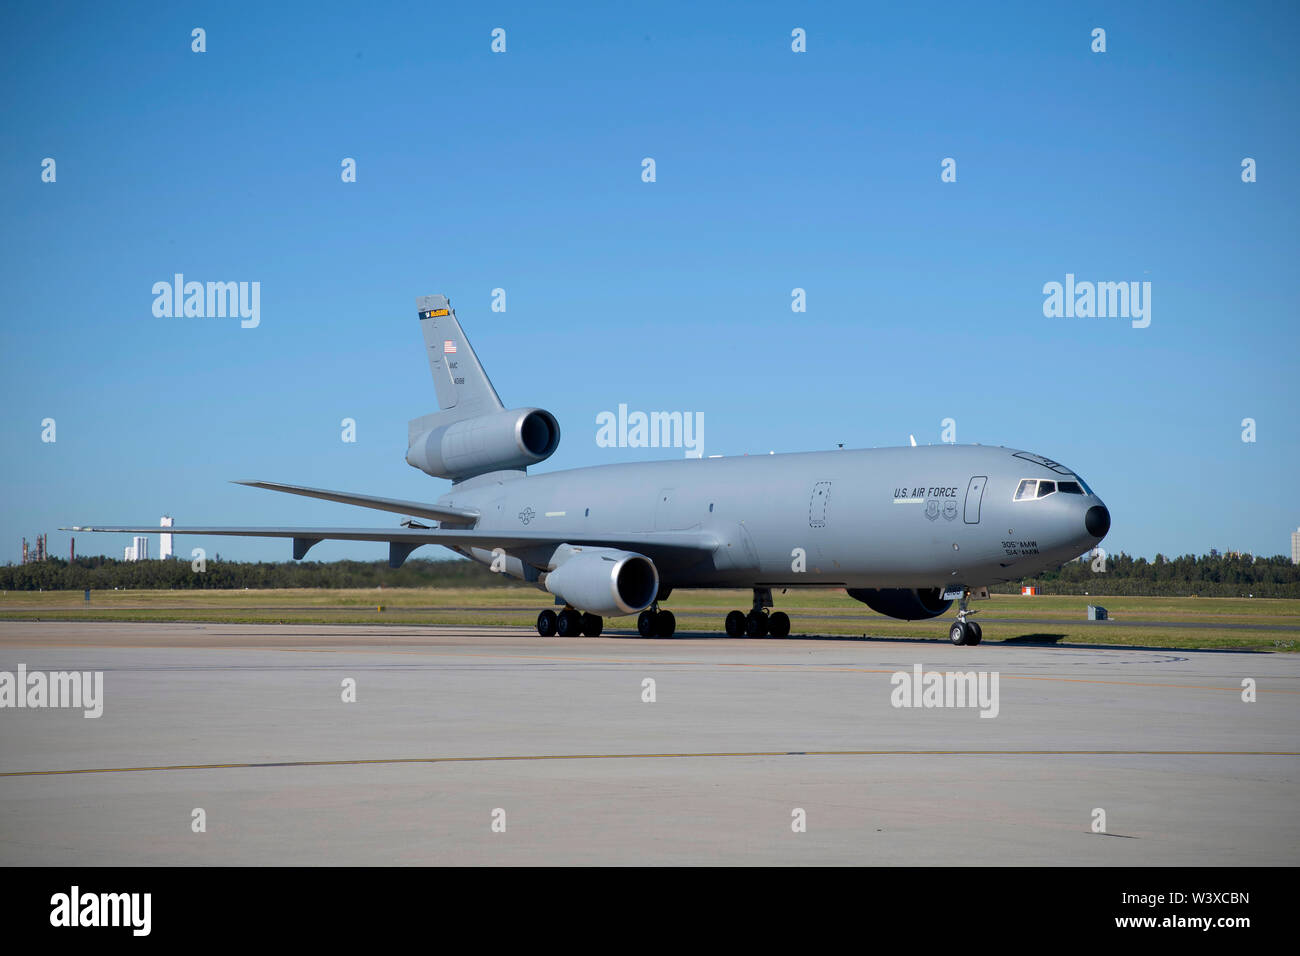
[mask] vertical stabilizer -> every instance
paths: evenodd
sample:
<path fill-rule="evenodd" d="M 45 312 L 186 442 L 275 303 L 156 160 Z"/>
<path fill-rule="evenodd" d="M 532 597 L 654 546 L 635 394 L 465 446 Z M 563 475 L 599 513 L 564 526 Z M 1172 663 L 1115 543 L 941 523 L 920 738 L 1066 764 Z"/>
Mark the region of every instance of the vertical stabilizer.
<path fill-rule="evenodd" d="M 438 423 L 445 424 L 499 411 L 504 407 L 460 325 L 447 297 L 439 294 L 417 297 L 417 308 L 428 360 L 441 412 L 436 414 Z M 426 430 L 432 414 L 411 421 L 408 426 L 410 437 Z"/>

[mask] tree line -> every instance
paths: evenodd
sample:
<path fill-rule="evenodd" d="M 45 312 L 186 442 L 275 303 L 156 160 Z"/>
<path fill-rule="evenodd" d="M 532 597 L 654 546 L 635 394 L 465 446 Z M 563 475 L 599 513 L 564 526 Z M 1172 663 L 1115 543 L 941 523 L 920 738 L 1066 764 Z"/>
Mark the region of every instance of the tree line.
<path fill-rule="evenodd" d="M 1121 553 L 1106 556 L 1104 562 L 1091 558 L 1068 562 L 1061 568 L 990 589 L 999 593 L 1018 593 L 1022 586 L 1037 586 L 1043 594 L 1099 594 L 1122 596 L 1178 596 L 1300 598 L 1300 565 L 1293 564 L 1287 556 L 1262 557 L 1213 555 L 1197 556 L 1188 554 L 1172 559 L 1158 553 L 1151 561 Z"/>
<path fill-rule="evenodd" d="M 280 562 L 248 562 L 224 561 L 217 555 L 207 560 L 203 571 L 194 571 L 190 561 L 176 559 L 129 561 L 101 556 L 78 557 L 72 562 L 54 557 L 41 562 L 0 567 L 0 590 L 32 591 L 37 590 L 187 589 L 359 588 L 386 587 L 482 587 L 519 585 L 514 581 L 469 560 L 434 560 L 410 558 L 400 569 L 391 569 L 386 561 Z"/>
<path fill-rule="evenodd" d="M 102 556 L 79 557 L 72 562 L 58 558 L 26 564 L 0 566 L 0 590 L 221 589 L 423 587 L 473 587 L 520 586 L 519 582 L 467 560 L 410 559 L 399 569 L 389 568 L 386 561 L 282 562 L 224 562 L 218 553 L 200 573 L 193 570 L 190 562 L 178 559 L 129 561 Z M 1283 555 L 1267 558 L 1186 555 L 1171 559 L 1159 554 L 1152 560 L 1123 553 L 1106 556 L 1104 573 L 1092 559 L 1069 562 L 1061 568 L 990 589 L 999 593 L 1018 593 L 1023 585 L 1037 586 L 1043 594 L 1099 594 L 1126 596 L 1240 596 L 1300 598 L 1300 568 Z"/>

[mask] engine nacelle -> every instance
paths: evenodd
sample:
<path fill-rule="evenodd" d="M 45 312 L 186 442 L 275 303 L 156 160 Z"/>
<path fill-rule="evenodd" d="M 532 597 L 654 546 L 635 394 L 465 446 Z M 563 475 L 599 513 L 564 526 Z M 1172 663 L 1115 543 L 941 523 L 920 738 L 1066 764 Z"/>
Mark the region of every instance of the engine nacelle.
<path fill-rule="evenodd" d="M 947 612 L 953 602 L 942 598 L 942 588 L 918 589 L 858 589 L 846 589 L 849 595 L 879 613 L 894 618 L 904 620 L 923 620 L 937 617 Z"/>
<path fill-rule="evenodd" d="M 653 562 L 643 555 L 607 548 L 586 548 L 563 545 L 556 554 L 557 567 L 545 575 L 542 582 L 548 591 L 579 610 L 604 616 L 639 613 L 653 603 L 659 593 L 659 577 Z"/>
<path fill-rule="evenodd" d="M 409 464 L 432 476 L 457 480 L 499 470 L 524 468 L 549 458 L 559 445 L 560 429 L 556 417 L 539 407 L 506 410 L 435 427 L 416 436 L 408 448 L 406 459 Z"/>

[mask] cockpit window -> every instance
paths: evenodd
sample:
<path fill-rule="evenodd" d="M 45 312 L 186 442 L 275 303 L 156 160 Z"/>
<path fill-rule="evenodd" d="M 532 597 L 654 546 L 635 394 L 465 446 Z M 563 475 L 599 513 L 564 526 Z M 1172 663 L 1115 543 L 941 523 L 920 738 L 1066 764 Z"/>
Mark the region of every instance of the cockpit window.
<path fill-rule="evenodd" d="M 1057 492 L 1075 495 L 1093 495 L 1092 491 L 1078 476 L 1074 476 L 1075 480 L 1064 480 L 1058 481 L 1042 479 L 1023 479 L 1019 482 L 1014 497 L 1014 501 L 1019 501 L 1043 498 Z"/>

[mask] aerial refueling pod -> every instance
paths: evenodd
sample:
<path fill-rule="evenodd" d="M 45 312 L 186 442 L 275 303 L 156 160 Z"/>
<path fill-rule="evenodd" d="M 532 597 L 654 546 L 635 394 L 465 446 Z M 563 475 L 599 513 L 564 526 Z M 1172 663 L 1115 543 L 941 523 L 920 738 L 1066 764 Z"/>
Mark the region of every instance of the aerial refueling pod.
<path fill-rule="evenodd" d="M 846 591 L 853 598 L 865 604 L 878 613 L 901 620 L 924 620 L 934 618 L 946 613 L 952 604 L 952 600 L 943 600 L 941 588 L 915 589 L 881 589 L 851 588 Z"/>
<path fill-rule="evenodd" d="M 653 562 L 644 555 L 607 548 L 589 548 L 561 545 L 553 559 L 554 569 L 541 575 L 540 581 L 548 591 L 576 609 L 603 616 L 638 613 L 653 604 L 659 592 L 659 577 Z"/>
<path fill-rule="evenodd" d="M 557 420 L 550 412 L 539 408 L 523 408 L 498 411 L 434 427 L 416 434 L 409 444 L 405 461 L 431 476 L 458 480 L 498 470 L 521 469 L 549 458 L 559 445 L 560 429 Z"/>

